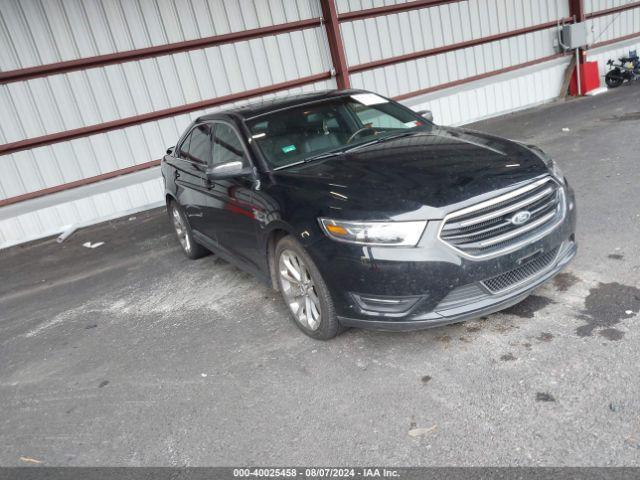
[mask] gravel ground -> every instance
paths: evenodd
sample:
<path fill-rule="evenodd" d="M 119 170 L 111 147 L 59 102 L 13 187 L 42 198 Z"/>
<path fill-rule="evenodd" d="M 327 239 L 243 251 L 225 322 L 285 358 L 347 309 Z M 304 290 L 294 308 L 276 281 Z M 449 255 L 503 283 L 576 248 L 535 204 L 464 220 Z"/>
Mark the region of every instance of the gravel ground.
<path fill-rule="evenodd" d="M 212 256 L 189 262 L 182 255 L 162 209 L 81 230 L 61 245 L 48 240 L 0 251 L 0 404 L 0 465 L 27 465 L 31 458 L 45 465 L 367 465 L 637 465 L 640 457 L 639 313 L 640 299 L 639 121 L 640 86 L 632 85 L 597 97 L 554 104 L 476 124 L 474 128 L 538 144 L 555 157 L 577 192 L 580 252 L 569 269 L 518 306 L 476 321 L 414 333 L 388 333 L 351 330 L 331 342 L 316 342 L 304 336 L 292 325 L 278 296 L 250 276 Z M 95 249 L 81 247 L 87 241 L 106 243 Z"/>

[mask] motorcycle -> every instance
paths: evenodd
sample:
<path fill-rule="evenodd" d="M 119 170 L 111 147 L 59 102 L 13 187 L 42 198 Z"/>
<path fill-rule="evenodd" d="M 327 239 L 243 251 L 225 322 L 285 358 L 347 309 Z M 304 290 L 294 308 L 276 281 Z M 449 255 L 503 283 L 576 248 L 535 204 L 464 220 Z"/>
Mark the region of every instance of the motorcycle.
<path fill-rule="evenodd" d="M 631 51 L 627 57 L 619 57 L 619 64 L 616 64 L 611 58 L 607 63 L 610 69 L 605 76 L 605 83 L 610 88 L 615 88 L 621 85 L 625 80 L 630 81 L 637 79 L 640 75 L 640 59 L 635 51 Z"/>

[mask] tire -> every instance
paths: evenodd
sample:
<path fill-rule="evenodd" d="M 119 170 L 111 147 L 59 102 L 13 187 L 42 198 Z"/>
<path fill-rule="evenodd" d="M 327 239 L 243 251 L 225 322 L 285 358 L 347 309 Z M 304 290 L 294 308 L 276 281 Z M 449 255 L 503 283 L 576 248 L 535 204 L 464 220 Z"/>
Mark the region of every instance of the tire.
<path fill-rule="evenodd" d="M 182 250 L 187 257 L 191 259 L 197 259 L 207 255 L 210 253 L 207 249 L 199 244 L 194 240 L 191 228 L 182 208 L 175 200 L 171 200 L 168 205 L 167 211 L 172 222 L 178 241 L 182 248 Z"/>
<path fill-rule="evenodd" d="M 620 86 L 625 81 L 621 74 L 620 70 L 615 69 L 608 72 L 605 76 L 605 81 L 606 85 L 610 88 L 615 88 Z"/>
<path fill-rule="evenodd" d="M 275 252 L 275 266 L 278 285 L 293 321 L 307 336 L 320 340 L 327 340 L 333 338 L 344 331 L 336 316 L 333 302 L 328 288 L 314 262 L 302 246 L 290 236 L 286 236 L 278 242 Z M 297 281 L 296 271 L 301 280 Z"/>

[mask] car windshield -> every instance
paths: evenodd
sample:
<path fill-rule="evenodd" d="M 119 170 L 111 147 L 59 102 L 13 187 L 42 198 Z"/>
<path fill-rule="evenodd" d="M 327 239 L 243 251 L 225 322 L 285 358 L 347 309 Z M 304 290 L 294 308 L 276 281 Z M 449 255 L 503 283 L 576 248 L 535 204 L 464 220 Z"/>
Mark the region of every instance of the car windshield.
<path fill-rule="evenodd" d="M 286 109 L 261 116 L 249 122 L 248 126 L 253 140 L 259 145 L 271 168 L 276 169 L 284 168 L 332 152 L 340 152 L 366 143 L 391 137 L 407 132 L 429 128 L 432 124 L 418 115 L 400 105 L 373 94 L 355 94 L 326 101 Z"/>

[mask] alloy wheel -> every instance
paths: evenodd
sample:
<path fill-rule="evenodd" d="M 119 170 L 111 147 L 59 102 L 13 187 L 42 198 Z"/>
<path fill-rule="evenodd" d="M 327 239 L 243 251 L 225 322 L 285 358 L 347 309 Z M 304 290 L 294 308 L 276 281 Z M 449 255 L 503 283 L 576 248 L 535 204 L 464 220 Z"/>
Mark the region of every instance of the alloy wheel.
<path fill-rule="evenodd" d="M 191 244 L 187 228 L 186 223 L 178 209 L 173 205 L 172 212 L 172 218 L 175 230 L 179 241 L 184 250 L 189 253 L 191 249 Z"/>
<path fill-rule="evenodd" d="M 305 263 L 294 251 L 286 249 L 280 255 L 278 268 L 283 296 L 295 319 L 304 327 L 314 331 L 319 328 L 321 321 L 321 314 L 320 303 L 314 282 Z"/>

